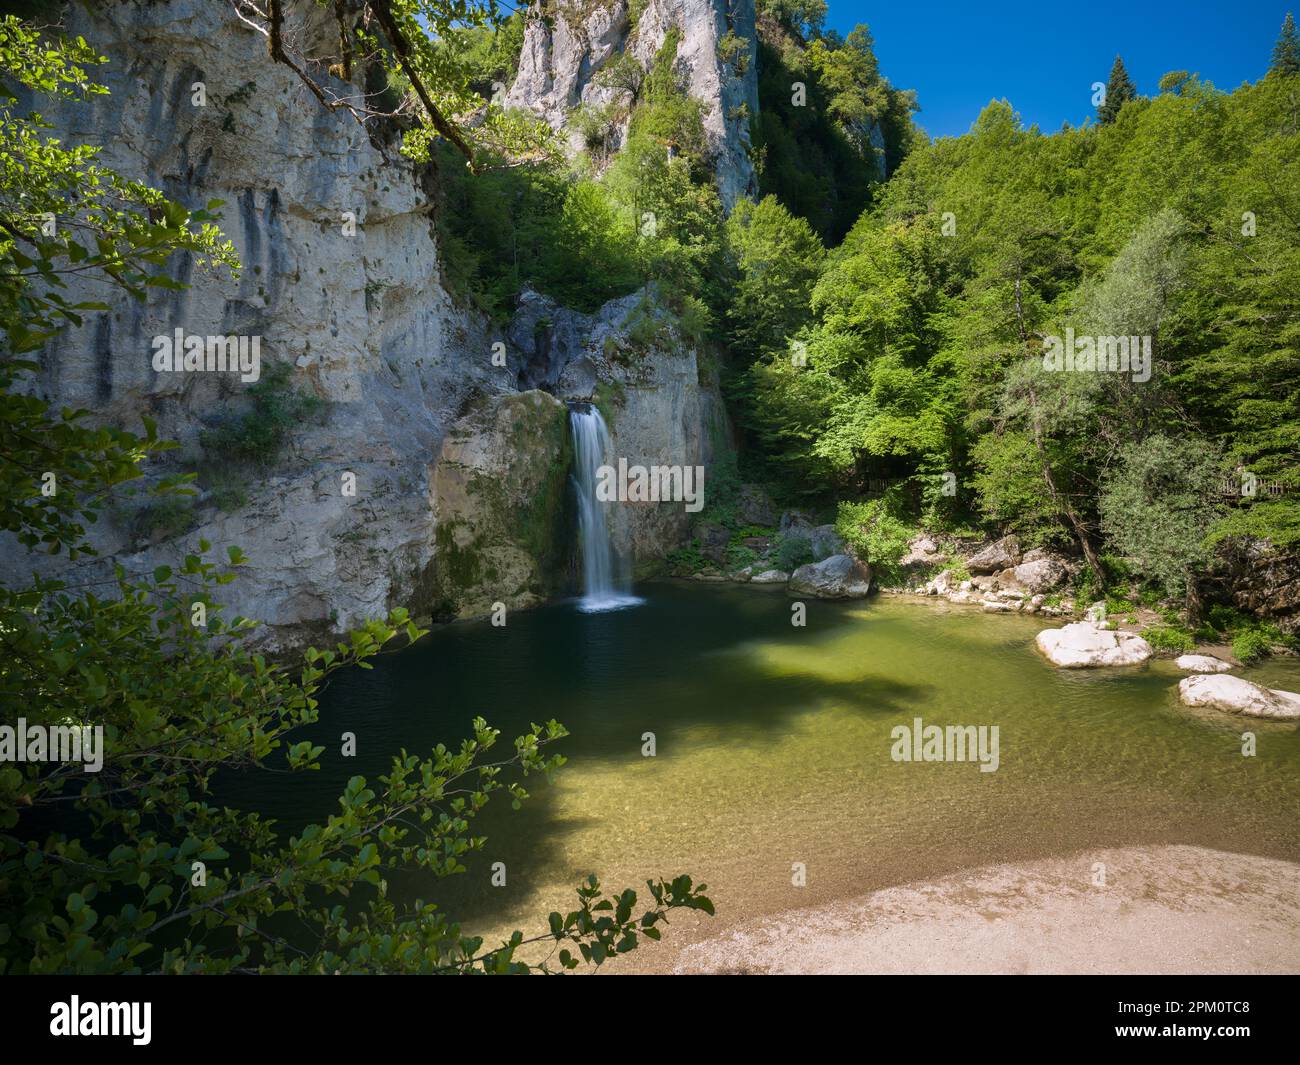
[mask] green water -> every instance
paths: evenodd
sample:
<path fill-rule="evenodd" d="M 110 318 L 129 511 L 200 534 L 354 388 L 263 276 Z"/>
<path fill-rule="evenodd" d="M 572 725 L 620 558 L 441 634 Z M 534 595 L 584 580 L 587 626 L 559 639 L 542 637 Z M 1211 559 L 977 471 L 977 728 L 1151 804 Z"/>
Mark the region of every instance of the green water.
<path fill-rule="evenodd" d="M 379 775 L 399 748 L 417 751 L 465 737 L 476 714 L 513 737 L 530 722 L 557 718 L 573 733 L 556 748 L 570 759 L 551 787 L 538 780 L 524 809 L 513 813 L 504 801 L 477 823 L 490 842 L 463 878 L 403 887 L 440 901 L 470 930 L 489 933 L 518 925 L 535 930 L 538 915 L 572 902 L 572 887 L 592 871 L 617 888 L 684 871 L 708 882 L 723 924 L 978 865 L 1133 843 L 1183 843 L 1300 861 L 1300 729 L 1183 708 L 1175 697 L 1179 673 L 1166 661 L 1123 670 L 1059 671 L 1032 650 L 1041 621 L 910 599 L 877 598 L 858 604 L 809 603 L 806 628 L 794 628 L 785 595 L 752 588 L 665 584 L 642 586 L 640 608 L 585 615 L 566 603 L 511 615 L 504 629 L 477 622 L 444 627 L 413 648 L 333 681 L 312 738 L 327 745 L 320 774 L 252 777 L 239 783 L 240 800 L 292 825 L 326 816 L 350 774 Z M 1000 768 L 983 774 L 975 763 L 904 763 L 891 760 L 891 728 L 920 716 L 926 724 L 999 726 Z M 1300 691 L 1300 661 L 1277 659 L 1242 676 Z M 339 735 L 356 733 L 358 757 L 339 757 Z M 490 862 L 506 862 L 506 887 L 490 887 Z M 1243 758 L 1241 732 L 1257 733 L 1258 755 Z M 790 884 L 795 861 L 807 866 L 807 887 Z M 655 733 L 657 756 L 642 757 L 645 732 Z"/>

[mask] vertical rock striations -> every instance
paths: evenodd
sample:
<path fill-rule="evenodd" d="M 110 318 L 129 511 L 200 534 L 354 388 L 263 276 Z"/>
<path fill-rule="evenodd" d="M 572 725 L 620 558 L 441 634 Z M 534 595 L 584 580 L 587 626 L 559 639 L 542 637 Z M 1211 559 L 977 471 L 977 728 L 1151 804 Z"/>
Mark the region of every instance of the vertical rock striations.
<path fill-rule="evenodd" d="M 517 75 L 504 100 L 505 106 L 525 108 L 567 134 L 573 152 L 584 146 L 572 119 L 581 106 L 601 108 L 617 100 L 622 90 L 602 83 L 598 74 L 625 52 L 648 71 L 672 27 L 682 30 L 676 65 L 691 96 L 705 103 L 704 121 L 721 198 L 728 211 L 739 197 L 756 193 L 756 177 L 750 157 L 749 117 L 758 111 L 754 0 L 645 0 L 631 16 L 627 0 L 545 0 L 539 17 L 529 20 Z M 724 56 L 724 38 L 736 51 Z M 618 132 L 619 139 L 626 135 L 626 116 Z"/>

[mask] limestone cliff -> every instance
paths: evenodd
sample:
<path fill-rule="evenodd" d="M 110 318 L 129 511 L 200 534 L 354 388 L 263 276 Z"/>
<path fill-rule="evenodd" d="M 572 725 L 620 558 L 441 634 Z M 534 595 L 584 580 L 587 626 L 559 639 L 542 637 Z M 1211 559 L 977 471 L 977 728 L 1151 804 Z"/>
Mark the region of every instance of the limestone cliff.
<path fill-rule="evenodd" d="M 630 7 L 627 0 L 548 0 L 528 23 L 517 75 L 503 102 L 506 106 L 526 108 L 566 134 L 574 152 L 584 146 L 571 121 L 580 107 L 603 107 L 618 99 L 623 89 L 601 82 L 600 73 L 625 52 L 647 71 L 673 26 L 682 32 L 675 65 L 690 95 L 705 104 L 704 121 L 721 198 L 729 210 L 739 197 L 756 193 L 756 178 L 750 155 L 749 117 L 758 111 L 754 0 L 645 0 Z M 617 134 L 626 135 L 626 116 Z"/>
<path fill-rule="evenodd" d="M 351 118 L 324 110 L 289 70 L 268 60 L 264 39 L 238 21 L 229 5 L 205 0 L 131 1 L 95 7 L 69 6 L 66 25 L 112 60 L 95 74 L 111 91 L 89 103 L 41 107 L 65 142 L 102 145 L 105 163 L 193 207 L 224 200 L 222 227 L 244 262 L 240 278 L 207 275 L 176 259 L 185 291 L 161 292 L 144 304 L 122 299 L 49 345 L 36 388 L 57 404 L 89 408 L 100 421 L 138 430 L 145 414 L 182 447 L 147 473 L 199 469 L 204 490 L 187 511 L 160 524 L 140 502 L 125 503 L 94 528 L 102 558 L 83 564 L 77 582 L 103 580 L 114 560 L 139 573 L 175 560 L 205 538 L 223 556 L 226 545 L 240 545 L 252 562 L 223 593 L 228 613 L 263 619 L 272 644 L 293 644 L 402 605 L 441 616 L 484 613 L 495 601 L 527 606 L 561 590 L 568 571 L 565 389 L 523 371 L 535 359 L 536 321 L 526 327 L 529 349 L 511 343 L 507 366 L 492 357 L 501 332 L 451 299 L 441 281 L 431 171 L 411 168 L 391 144 L 375 143 Z M 151 340 L 180 328 L 187 334 L 260 336 L 263 385 L 279 365 L 286 397 L 313 397 L 318 413 L 288 426 L 282 446 L 247 461 L 214 444 L 260 415 L 255 388 L 226 373 L 155 373 Z M 699 387 L 695 352 L 650 355 L 641 385 L 603 363 L 598 376 L 627 388 L 620 443 L 632 454 L 703 436 L 702 419 L 721 404 Z M 654 521 L 632 522 L 625 543 L 662 554 L 678 525 L 666 516 L 658 533 Z M 601 344 L 590 331 L 626 316 L 623 307 L 589 318 L 554 309 L 552 320 L 569 322 L 582 349 Z M 25 572 L 37 564 L 66 575 L 66 563 L 30 556 L 9 542 L 0 544 L 0 562 Z"/>

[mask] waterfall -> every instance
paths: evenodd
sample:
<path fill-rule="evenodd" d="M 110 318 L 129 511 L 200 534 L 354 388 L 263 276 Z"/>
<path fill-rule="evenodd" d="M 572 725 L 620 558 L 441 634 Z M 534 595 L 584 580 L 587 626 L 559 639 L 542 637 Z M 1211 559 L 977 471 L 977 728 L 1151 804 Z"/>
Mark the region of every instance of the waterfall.
<path fill-rule="evenodd" d="M 642 601 L 628 593 L 626 581 L 619 572 L 619 561 L 612 547 L 607 514 L 608 503 L 597 499 L 597 470 L 610 461 L 611 441 L 607 427 L 598 410 L 592 404 L 576 404 L 571 407 L 569 417 L 574 449 L 574 473 L 582 563 L 583 594 L 578 607 L 588 613 L 617 609 L 637 604 Z"/>

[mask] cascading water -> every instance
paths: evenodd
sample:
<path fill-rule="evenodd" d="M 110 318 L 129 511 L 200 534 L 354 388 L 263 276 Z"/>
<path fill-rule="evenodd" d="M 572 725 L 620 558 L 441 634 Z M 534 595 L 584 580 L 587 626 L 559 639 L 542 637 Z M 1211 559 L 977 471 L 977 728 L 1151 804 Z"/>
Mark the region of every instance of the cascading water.
<path fill-rule="evenodd" d="M 609 461 L 611 445 L 608 429 L 598 410 L 591 404 L 577 404 L 571 407 L 569 418 L 574 447 L 574 472 L 582 562 L 583 595 L 578 604 L 580 609 L 589 612 L 612 610 L 635 605 L 642 601 L 628 593 L 625 580 L 619 572 L 618 560 L 612 546 L 606 510 L 609 504 L 600 500 L 597 495 L 598 469 Z"/>

